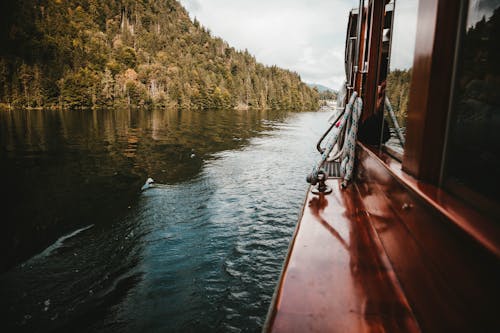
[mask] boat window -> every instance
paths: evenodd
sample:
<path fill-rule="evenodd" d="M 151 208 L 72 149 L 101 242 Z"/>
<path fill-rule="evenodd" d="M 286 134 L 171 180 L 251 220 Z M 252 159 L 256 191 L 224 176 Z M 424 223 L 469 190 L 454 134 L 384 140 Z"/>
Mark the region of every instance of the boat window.
<path fill-rule="evenodd" d="M 498 1 L 480 0 L 470 0 L 465 7 L 461 32 L 459 39 L 459 52 L 455 72 L 452 107 L 450 117 L 445 167 L 444 172 L 444 184 L 447 188 L 488 213 L 498 216 L 500 197 L 500 54 L 500 5 Z"/>
<path fill-rule="evenodd" d="M 413 62 L 416 33 L 416 29 L 418 10 L 418 0 L 395 0 L 390 2 L 392 13 L 392 28 L 389 26 L 385 27 L 383 34 L 383 44 L 390 42 L 390 54 L 389 67 L 386 80 L 382 82 L 378 89 L 383 92 L 385 88 L 385 100 L 379 100 L 378 103 L 385 103 L 385 117 L 384 126 L 388 126 L 390 131 L 390 139 L 385 143 L 385 147 L 398 158 L 402 158 L 405 136 L 407 111 Z M 382 143 L 387 139 L 381 134 Z M 386 18 L 390 11 L 386 9 Z M 387 129 L 383 132 L 387 133 Z"/>
<path fill-rule="evenodd" d="M 347 35 L 346 40 L 345 61 L 346 81 L 347 86 L 350 91 L 354 85 L 354 72 L 355 60 L 356 62 L 355 56 L 357 41 L 358 10 L 354 9 L 350 14 L 348 25 Z"/>

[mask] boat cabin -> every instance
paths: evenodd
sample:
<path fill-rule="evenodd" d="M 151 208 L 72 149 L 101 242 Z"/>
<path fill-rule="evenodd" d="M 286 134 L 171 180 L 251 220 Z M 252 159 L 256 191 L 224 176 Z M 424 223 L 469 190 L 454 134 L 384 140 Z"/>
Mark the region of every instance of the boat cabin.
<path fill-rule="evenodd" d="M 344 102 L 348 105 L 352 95 L 362 98 L 363 106 L 357 134 L 356 155 L 353 179 L 343 188 L 335 163 L 327 159 L 322 163 L 331 193 L 308 191 L 304 205 L 269 312 L 264 332 L 500 332 L 499 304 L 500 291 L 500 0 L 361 0 L 348 16 L 345 53 L 346 91 Z M 326 145 L 319 143 L 319 152 L 324 153 Z"/>

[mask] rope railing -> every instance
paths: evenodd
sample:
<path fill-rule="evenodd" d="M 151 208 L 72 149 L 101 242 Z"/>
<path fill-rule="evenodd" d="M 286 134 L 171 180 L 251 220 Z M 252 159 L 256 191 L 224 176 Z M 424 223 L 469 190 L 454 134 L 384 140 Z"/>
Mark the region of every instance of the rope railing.
<path fill-rule="evenodd" d="M 359 119 L 362 109 L 362 102 L 361 98 L 357 97 L 357 92 L 354 92 L 344 110 L 339 121 L 335 121 L 330 129 L 337 128 L 337 130 L 332 133 L 331 137 L 326 146 L 322 151 L 321 158 L 315 165 L 312 171 L 307 177 L 307 181 L 313 185 L 319 183 L 316 192 L 327 193 L 331 191 L 325 184 L 326 176 L 322 168 L 324 164 L 330 156 L 335 146 L 339 147 L 333 159 L 340 159 L 341 167 L 340 169 L 343 180 L 342 184 L 344 188 L 352 177 L 354 167 L 356 139 Z"/>
<path fill-rule="evenodd" d="M 336 125 L 340 118 L 344 113 L 345 111 L 345 107 L 336 117 L 333 121 L 330 126 L 324 133 L 318 141 L 316 148 L 321 155 L 325 150 L 325 149 L 321 147 L 321 145 L 323 141 L 328 135 L 331 131 Z"/>

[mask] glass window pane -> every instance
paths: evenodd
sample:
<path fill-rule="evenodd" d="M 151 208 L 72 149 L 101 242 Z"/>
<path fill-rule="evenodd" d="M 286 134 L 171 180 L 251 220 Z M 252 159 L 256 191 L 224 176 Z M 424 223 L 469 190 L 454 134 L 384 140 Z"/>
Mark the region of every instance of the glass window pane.
<path fill-rule="evenodd" d="M 386 123 L 389 127 L 391 135 L 390 139 L 386 142 L 386 146 L 400 154 L 403 153 L 407 111 L 412 70 L 415 44 L 418 9 L 418 0 L 396 0 L 394 3 L 394 18 L 392 31 L 383 32 L 390 35 L 391 43 L 389 69 L 387 77 L 385 90 L 386 96 L 385 104 L 386 116 Z"/>
<path fill-rule="evenodd" d="M 454 100 L 450 122 L 445 173 L 447 183 L 457 187 L 464 187 L 480 193 L 484 197 L 498 202 L 500 198 L 500 69 L 500 1 L 482 0 L 470 0 L 468 4 L 461 40 L 454 92 Z M 473 202 L 469 193 L 467 197 Z"/>

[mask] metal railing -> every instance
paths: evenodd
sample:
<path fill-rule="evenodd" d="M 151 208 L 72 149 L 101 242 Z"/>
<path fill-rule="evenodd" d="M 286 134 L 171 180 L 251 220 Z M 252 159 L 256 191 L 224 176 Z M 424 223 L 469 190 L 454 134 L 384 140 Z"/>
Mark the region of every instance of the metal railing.
<path fill-rule="evenodd" d="M 398 122 L 391 104 L 389 100 L 386 95 L 385 100 L 385 106 L 387 109 L 394 126 L 396 133 L 401 144 L 404 148 L 405 140 Z"/>

